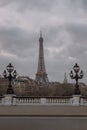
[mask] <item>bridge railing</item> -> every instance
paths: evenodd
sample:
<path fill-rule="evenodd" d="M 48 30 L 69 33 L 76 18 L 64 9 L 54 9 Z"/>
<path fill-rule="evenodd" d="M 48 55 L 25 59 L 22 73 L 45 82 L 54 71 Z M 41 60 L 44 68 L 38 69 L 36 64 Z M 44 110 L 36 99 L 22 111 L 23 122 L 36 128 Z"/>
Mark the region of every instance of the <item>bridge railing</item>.
<path fill-rule="evenodd" d="M 42 96 L 37 97 L 33 96 L 29 97 L 31 96 L 22 96 L 4 95 L 5 96 L 1 96 L 0 99 L 0 105 L 73 105 L 82 106 L 86 106 L 87 104 L 87 97 L 85 96 L 86 97 L 78 95 L 68 96 L 61 96 L 47 97 L 48 96 L 44 97 L 40 97 Z"/>
<path fill-rule="evenodd" d="M 40 104 L 40 102 L 41 102 L 39 97 L 35 98 L 37 97 L 30 97 L 26 96 L 22 97 L 24 96 L 20 97 L 16 96 L 18 97 L 15 97 L 16 102 L 15 100 L 16 104 L 17 105 L 22 105 L 35 104 Z"/>
<path fill-rule="evenodd" d="M 46 103 L 49 104 L 66 104 L 66 105 L 71 103 L 71 99 L 70 101 L 71 97 L 69 96 L 70 97 L 66 96 L 63 96 L 59 97 L 50 97 L 46 98 Z"/>
<path fill-rule="evenodd" d="M 25 97 L 21 96 L 17 96 L 13 98 L 15 98 L 15 104 L 18 105 L 33 105 L 37 104 L 41 105 L 39 104 L 43 105 L 41 104 L 48 105 L 53 105 L 51 104 L 55 105 L 59 105 L 57 104 L 62 105 L 70 105 L 71 103 L 71 98 L 73 97 L 68 96 L 54 97 L 33 97 L 23 96 Z"/>
<path fill-rule="evenodd" d="M 85 105 L 87 105 L 87 96 L 81 96 L 80 100 L 81 98 L 81 105 L 87 106 Z"/>

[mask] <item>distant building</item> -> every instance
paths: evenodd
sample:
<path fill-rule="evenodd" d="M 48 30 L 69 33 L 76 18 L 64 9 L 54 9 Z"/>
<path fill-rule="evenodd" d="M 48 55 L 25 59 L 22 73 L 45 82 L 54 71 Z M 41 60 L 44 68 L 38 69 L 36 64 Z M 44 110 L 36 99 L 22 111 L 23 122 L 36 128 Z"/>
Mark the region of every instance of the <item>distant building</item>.
<path fill-rule="evenodd" d="M 3 78 L 4 77 L 0 76 L 0 95 L 2 95 L 6 94 L 6 92 L 8 85 L 8 80 Z"/>
<path fill-rule="evenodd" d="M 32 94 L 35 88 L 36 89 L 37 88 L 38 90 L 38 86 L 36 81 L 26 76 L 20 76 L 18 77 L 14 80 L 12 82 L 12 86 L 14 90 L 14 93 L 17 95 L 22 95 L 20 96 L 25 95 L 27 96 L 32 95 Z M 6 92 L 8 85 L 9 84 L 8 79 L 6 79 L 2 77 L 0 77 L 0 95 L 2 95 L 6 94 Z"/>
<path fill-rule="evenodd" d="M 26 96 L 32 95 L 30 94 L 34 91 L 33 90 L 36 86 L 37 85 L 35 81 L 34 80 L 29 78 L 30 77 L 24 76 L 20 76 L 16 79 L 15 79 L 13 84 L 14 90 L 17 95 L 28 95 Z"/>

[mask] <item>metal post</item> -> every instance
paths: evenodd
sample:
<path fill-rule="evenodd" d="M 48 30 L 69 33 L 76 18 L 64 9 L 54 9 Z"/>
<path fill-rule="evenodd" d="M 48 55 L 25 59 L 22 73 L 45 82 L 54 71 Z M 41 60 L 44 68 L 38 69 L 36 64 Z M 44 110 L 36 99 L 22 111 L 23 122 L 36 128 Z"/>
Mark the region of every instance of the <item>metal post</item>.
<path fill-rule="evenodd" d="M 75 73 L 74 75 L 72 70 L 71 69 L 70 75 L 71 79 L 75 79 L 75 81 L 76 81 L 74 94 L 76 95 L 80 95 L 81 93 L 79 87 L 78 80 L 83 78 L 84 75 L 82 69 L 81 72 L 80 69 L 80 68 L 77 63 L 76 63 L 73 68 L 73 69 Z M 80 73 L 79 74 L 79 70 L 80 72 Z"/>
<path fill-rule="evenodd" d="M 9 64 L 6 68 L 6 70 L 4 70 L 3 75 L 5 79 L 8 79 L 9 83 L 6 93 L 7 94 L 14 94 L 14 91 L 12 87 L 12 80 L 16 78 L 17 74 L 16 70 L 14 70 L 14 68 L 10 62 Z M 7 72 L 8 72 L 8 73 L 7 74 Z"/>

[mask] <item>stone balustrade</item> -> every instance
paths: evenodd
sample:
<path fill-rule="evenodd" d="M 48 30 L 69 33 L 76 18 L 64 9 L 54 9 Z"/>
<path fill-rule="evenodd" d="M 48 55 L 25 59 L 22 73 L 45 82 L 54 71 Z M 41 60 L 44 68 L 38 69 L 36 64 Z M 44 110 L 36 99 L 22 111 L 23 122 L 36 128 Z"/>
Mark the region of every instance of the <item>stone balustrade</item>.
<path fill-rule="evenodd" d="M 83 106 L 87 105 L 87 97 L 85 96 L 84 98 L 82 95 L 81 100 L 81 105 L 85 105 Z"/>
<path fill-rule="evenodd" d="M 71 97 L 65 97 L 61 96 L 63 97 L 14 97 L 15 99 L 15 105 L 36 105 L 34 104 L 43 105 L 59 105 L 57 104 L 62 105 L 70 105 L 71 103 Z"/>
<path fill-rule="evenodd" d="M 9 95 L 5 95 L 2 97 L 0 97 L 0 105 L 75 105 L 79 106 L 82 105 L 86 106 L 87 104 L 87 97 L 84 97 L 80 95 L 66 96 L 61 96 L 57 97 L 59 96 L 55 97 L 37 97 L 23 96 Z"/>
<path fill-rule="evenodd" d="M 63 105 L 67 105 L 71 103 L 71 99 L 70 101 L 71 97 L 69 97 L 63 96 L 65 97 L 61 96 L 63 97 L 52 97 L 46 98 L 46 103 L 49 104 L 56 104 Z"/>
<path fill-rule="evenodd" d="M 19 105 L 23 105 L 36 104 L 40 104 L 41 103 L 41 99 L 37 97 L 38 98 L 34 97 L 14 97 L 16 101 L 16 103 L 14 104 Z"/>

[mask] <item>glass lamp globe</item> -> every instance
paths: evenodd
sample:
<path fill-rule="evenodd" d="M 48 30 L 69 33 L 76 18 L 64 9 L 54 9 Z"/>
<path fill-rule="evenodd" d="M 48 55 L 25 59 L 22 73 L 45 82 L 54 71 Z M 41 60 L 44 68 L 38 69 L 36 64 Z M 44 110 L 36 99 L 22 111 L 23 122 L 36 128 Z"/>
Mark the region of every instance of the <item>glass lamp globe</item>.
<path fill-rule="evenodd" d="M 77 74 L 79 72 L 80 68 L 77 63 L 76 63 L 73 68 L 73 69 Z"/>
<path fill-rule="evenodd" d="M 9 73 L 13 72 L 14 68 L 10 62 L 9 64 L 6 68 Z"/>

